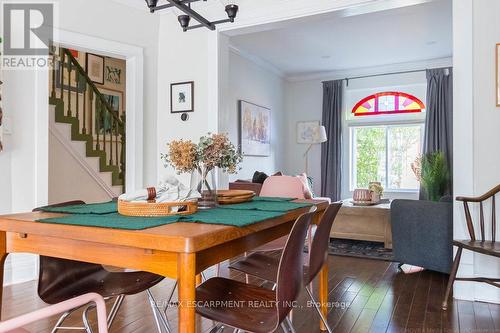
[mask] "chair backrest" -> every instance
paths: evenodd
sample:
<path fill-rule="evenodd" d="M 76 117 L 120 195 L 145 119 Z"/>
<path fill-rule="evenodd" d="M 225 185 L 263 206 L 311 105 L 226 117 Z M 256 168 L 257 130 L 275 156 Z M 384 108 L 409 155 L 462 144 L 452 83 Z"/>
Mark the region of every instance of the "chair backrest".
<path fill-rule="evenodd" d="M 301 199 L 305 199 L 304 192 L 304 185 L 301 180 L 296 177 L 288 176 L 270 176 L 263 182 L 262 188 L 260 192 L 260 196 L 269 197 L 284 197 Z"/>
<path fill-rule="evenodd" d="M 467 225 L 468 230 L 470 238 L 473 242 L 477 240 L 474 221 L 472 217 L 470 208 L 468 203 L 479 203 L 479 227 L 480 241 L 486 241 L 490 240 L 494 242 L 496 241 L 496 199 L 495 201 L 496 194 L 500 192 L 500 184 L 486 193 L 480 196 L 476 197 L 465 197 L 461 196 L 456 198 L 457 201 L 462 201 L 464 206 L 465 214 Z M 488 237 L 486 234 L 487 226 L 485 226 L 484 207 L 488 201 L 491 201 L 491 221 L 491 233 Z"/>
<path fill-rule="evenodd" d="M 306 235 L 315 213 L 310 212 L 302 215 L 297 219 L 289 235 L 281 257 L 278 270 L 276 294 L 276 301 L 278 314 L 276 329 L 293 308 L 293 306 L 302 288 L 303 282 L 303 255 Z"/>
<path fill-rule="evenodd" d="M 54 304 L 59 301 L 58 297 L 54 297 L 55 293 L 59 294 L 66 286 L 87 276 L 93 273 L 101 271 L 103 269 L 101 265 L 45 256 L 40 256 L 38 290 L 39 297 L 45 302 L 49 304 Z M 43 210 L 43 208 L 56 207 L 62 207 L 74 205 L 85 204 L 85 201 L 71 201 L 37 208 L 33 210 L 34 212 Z"/>
<path fill-rule="evenodd" d="M 331 203 L 323 215 L 314 235 L 311 245 L 311 249 L 309 249 L 309 266 L 308 277 L 309 281 L 305 281 L 305 283 L 311 282 L 320 271 L 326 261 L 331 229 L 334 221 L 343 203 Z"/>

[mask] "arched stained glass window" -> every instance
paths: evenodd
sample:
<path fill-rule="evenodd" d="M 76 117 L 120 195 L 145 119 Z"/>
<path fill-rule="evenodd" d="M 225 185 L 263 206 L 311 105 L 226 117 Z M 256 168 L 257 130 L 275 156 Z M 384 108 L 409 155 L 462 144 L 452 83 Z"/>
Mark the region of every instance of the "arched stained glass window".
<path fill-rule="evenodd" d="M 414 96 L 401 92 L 381 92 L 367 97 L 358 102 L 353 109 L 352 112 L 355 116 L 379 115 L 388 114 L 415 113 L 422 112 L 425 108 L 424 103 Z"/>

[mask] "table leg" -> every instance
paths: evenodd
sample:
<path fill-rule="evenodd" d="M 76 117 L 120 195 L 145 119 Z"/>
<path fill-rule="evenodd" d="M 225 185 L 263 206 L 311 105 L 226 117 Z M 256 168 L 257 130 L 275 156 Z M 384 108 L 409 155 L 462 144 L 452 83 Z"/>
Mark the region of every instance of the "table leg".
<path fill-rule="evenodd" d="M 196 274 L 196 256 L 192 253 L 180 253 L 178 256 L 178 272 L 179 276 L 178 280 L 179 286 L 178 285 L 179 301 L 179 310 L 178 323 L 179 333 L 195 333 L 196 326 L 195 317 L 195 296 Z"/>
<path fill-rule="evenodd" d="M 320 301 L 321 311 L 324 316 L 324 318 L 327 318 L 328 312 L 328 262 L 325 262 L 325 263 L 322 269 L 319 274 L 319 299 Z M 324 324 L 320 320 L 320 330 L 325 331 L 327 330 Z"/>
<path fill-rule="evenodd" d="M 5 260 L 7 256 L 6 247 L 6 232 L 0 232 L 0 321 L 2 318 L 2 308 L 3 302 L 2 304 L 3 290 L 4 268 Z"/>

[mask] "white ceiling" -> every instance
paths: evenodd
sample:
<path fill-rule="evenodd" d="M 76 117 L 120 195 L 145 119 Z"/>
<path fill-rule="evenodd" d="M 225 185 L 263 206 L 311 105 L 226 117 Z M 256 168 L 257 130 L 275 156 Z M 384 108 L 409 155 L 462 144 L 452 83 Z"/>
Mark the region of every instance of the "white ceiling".
<path fill-rule="evenodd" d="M 334 14 L 314 20 L 291 22 L 288 26 L 277 29 L 239 35 L 230 37 L 230 43 L 243 53 L 250 54 L 259 58 L 277 68 L 287 76 L 296 76 L 341 70 L 370 67 L 448 57 L 452 57 L 452 0 L 436 0 L 436 1 L 395 9 L 347 17 L 339 17 Z"/>

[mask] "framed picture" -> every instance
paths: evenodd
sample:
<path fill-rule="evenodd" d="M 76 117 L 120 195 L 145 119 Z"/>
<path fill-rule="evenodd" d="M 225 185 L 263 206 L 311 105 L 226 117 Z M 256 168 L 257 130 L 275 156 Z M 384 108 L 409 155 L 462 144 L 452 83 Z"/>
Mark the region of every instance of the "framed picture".
<path fill-rule="evenodd" d="M 302 144 L 311 144 L 315 143 L 315 142 L 318 132 L 320 125 L 320 121 L 303 121 L 297 123 L 297 143 Z"/>
<path fill-rule="evenodd" d="M 171 84 L 170 98 L 171 100 L 171 113 L 175 113 L 194 112 L 194 84 L 193 80 L 188 82 L 183 82 L 175 83 Z"/>
<path fill-rule="evenodd" d="M 104 84 L 104 67 L 105 57 L 89 53 L 87 53 L 86 58 L 86 70 L 87 74 L 91 80 L 95 83 L 100 84 Z"/>
<path fill-rule="evenodd" d="M 69 91 L 68 90 L 73 92 L 84 93 L 86 90 L 86 82 L 84 77 L 80 75 L 77 82 L 76 76 L 77 71 L 73 69 L 71 73 L 71 78 L 69 78 L 69 73 L 67 69 L 69 64 L 63 64 L 64 69 L 62 71 L 62 79 L 61 76 L 61 67 L 58 63 L 56 66 L 55 81 L 56 88 L 61 88 L 61 78 L 62 80 L 63 90 Z"/>
<path fill-rule="evenodd" d="M 104 67 L 104 83 L 107 88 L 123 91 L 125 91 L 126 71 L 126 61 L 121 59 L 107 58 L 106 57 Z"/>
<path fill-rule="evenodd" d="M 244 156 L 270 156 L 271 148 L 271 110 L 267 108 L 248 102 L 242 100 L 239 102 L 240 106 L 240 135 L 241 151 Z"/>
<path fill-rule="evenodd" d="M 500 43 L 499 43 L 497 44 L 496 45 L 496 55 L 495 59 L 496 63 L 496 103 L 497 107 L 500 107 Z"/>
<path fill-rule="evenodd" d="M 122 92 L 106 89 L 98 89 L 104 97 L 106 101 L 111 108 L 118 116 L 122 115 L 123 109 L 123 94 Z M 96 109 L 95 115 L 94 128 L 94 133 L 106 134 L 111 133 L 112 128 L 111 119 L 112 116 L 107 112 Z"/>

